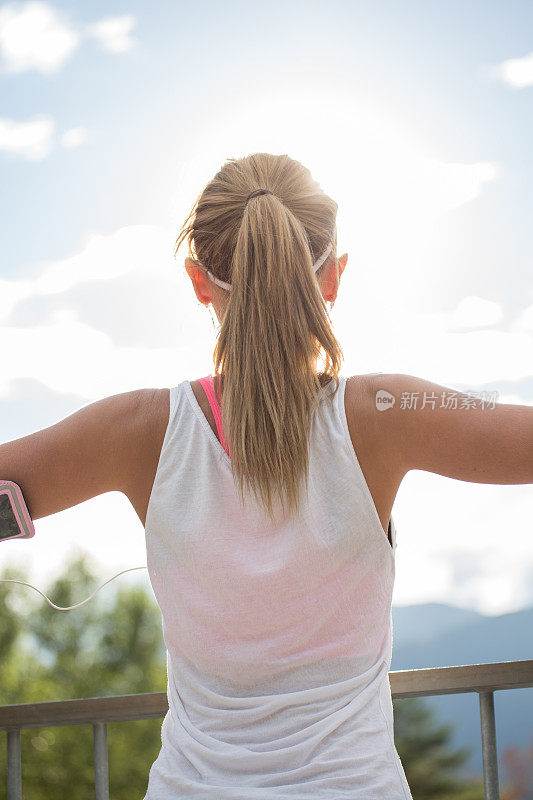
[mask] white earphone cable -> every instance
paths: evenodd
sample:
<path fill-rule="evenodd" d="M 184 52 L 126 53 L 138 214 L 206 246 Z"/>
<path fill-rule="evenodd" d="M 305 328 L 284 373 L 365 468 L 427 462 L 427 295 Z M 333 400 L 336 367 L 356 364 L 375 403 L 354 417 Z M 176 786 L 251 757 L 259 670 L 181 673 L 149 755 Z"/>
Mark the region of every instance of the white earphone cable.
<path fill-rule="evenodd" d="M 0 582 L 12 582 L 31 587 L 41 594 L 47 601 L 50 605 L 58 610 L 64 611 L 73 609 L 82 605 L 87 602 L 105 585 L 120 575 L 126 572 L 141 569 L 147 569 L 147 566 L 141 566 L 133 568 L 129 568 L 118 573 L 98 587 L 88 598 L 74 605 L 66 607 L 61 607 L 54 604 L 40 589 L 29 583 L 11 579 L 0 579 Z"/>

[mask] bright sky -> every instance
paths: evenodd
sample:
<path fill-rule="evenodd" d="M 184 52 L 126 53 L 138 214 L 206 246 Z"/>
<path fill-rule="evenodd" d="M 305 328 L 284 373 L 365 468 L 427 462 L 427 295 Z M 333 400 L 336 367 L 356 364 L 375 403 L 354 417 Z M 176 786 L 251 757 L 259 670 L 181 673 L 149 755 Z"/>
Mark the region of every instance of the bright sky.
<path fill-rule="evenodd" d="M 252 2 L 86 2 L 0 2 L 0 216 L 2 227 L 0 326 L 7 368 L 0 377 L 0 441 L 8 441 L 47 427 L 96 399 L 141 387 L 166 387 L 210 373 L 215 336 L 208 311 L 198 304 L 183 268 L 184 251 L 172 259 L 173 241 L 194 200 L 225 159 L 260 151 L 286 153 L 305 164 L 338 205 L 339 253 L 350 253 L 332 318 L 345 355 L 342 373 L 397 372 L 417 375 L 457 390 L 498 391 L 498 401 L 533 405 L 533 309 L 532 252 L 533 5 L 527 2 L 459 1 L 269 2 L 267 9 Z M 403 481 L 393 511 L 398 534 L 394 603 L 400 605 L 438 600 L 495 615 L 533 604 L 533 485 L 491 486 L 461 482 L 428 473 L 410 472 Z M 20 562 L 40 588 L 62 571 L 66 556 L 88 552 L 102 581 L 121 569 L 146 564 L 144 530 L 125 496 L 113 492 L 37 522 L 33 541 L 4 543 L 0 567 Z M 118 581 L 150 583 L 145 570 L 119 577 Z M 34 592 L 20 586 L 21 599 Z"/>

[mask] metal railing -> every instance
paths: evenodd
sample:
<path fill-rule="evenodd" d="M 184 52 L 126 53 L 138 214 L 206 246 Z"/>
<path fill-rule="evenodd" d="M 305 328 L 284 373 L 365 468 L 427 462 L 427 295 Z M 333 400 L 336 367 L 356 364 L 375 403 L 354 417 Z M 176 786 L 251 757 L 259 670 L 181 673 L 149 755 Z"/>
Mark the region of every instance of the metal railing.
<path fill-rule="evenodd" d="M 95 800 L 109 800 L 107 737 L 107 722 L 162 718 L 168 711 L 167 692 L 158 692 L 105 697 L 12 705 L 0 707 L 0 730 L 7 731 L 7 800 L 21 800 L 21 729 L 86 724 L 93 724 L 94 734 Z M 390 671 L 389 676 L 392 698 L 396 699 L 437 695 L 475 692 L 479 694 L 484 786 L 486 800 L 499 800 L 499 790 L 494 707 L 494 691 L 498 690 L 533 687 L 533 659 L 437 668 Z"/>

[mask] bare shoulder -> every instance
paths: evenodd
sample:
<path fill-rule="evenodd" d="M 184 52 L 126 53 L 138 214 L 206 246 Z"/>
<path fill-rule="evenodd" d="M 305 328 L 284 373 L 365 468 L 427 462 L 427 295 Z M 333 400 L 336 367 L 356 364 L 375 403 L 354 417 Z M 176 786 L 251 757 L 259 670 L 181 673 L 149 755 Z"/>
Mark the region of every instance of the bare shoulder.
<path fill-rule="evenodd" d="M 382 425 L 382 414 L 378 412 L 376 405 L 376 394 L 381 386 L 390 384 L 381 379 L 389 377 L 383 373 L 370 373 L 351 376 L 347 378 L 345 394 L 345 410 L 351 441 L 358 461 L 373 499 L 384 530 L 386 530 L 396 495 L 405 472 L 402 460 L 395 451 L 395 443 L 387 434 L 386 426 Z"/>
<path fill-rule="evenodd" d="M 398 487 L 408 469 L 404 458 L 402 425 L 405 417 L 398 414 L 400 406 L 398 399 L 411 384 L 407 379 L 411 376 L 394 373 L 377 372 L 354 376 L 354 405 L 352 412 L 359 420 L 359 425 L 362 430 L 361 436 L 370 442 L 378 460 Z"/>
<path fill-rule="evenodd" d="M 170 388 L 141 389 L 138 419 L 138 445 L 142 453 L 146 455 L 149 465 L 156 457 L 156 466 L 158 461 L 170 414 Z"/>
<path fill-rule="evenodd" d="M 138 389 L 138 399 L 136 411 L 135 426 L 133 433 L 124 444 L 123 453 L 126 463 L 127 485 L 124 490 L 144 527 L 150 496 L 170 415 L 170 390 L 165 388 Z"/>
<path fill-rule="evenodd" d="M 345 398 L 345 406 L 348 419 L 354 426 L 361 430 L 361 436 L 365 430 L 376 446 L 386 444 L 387 438 L 384 434 L 383 419 L 379 412 L 384 408 L 380 401 L 384 392 L 392 395 L 392 389 L 397 391 L 396 376 L 388 373 L 365 373 L 351 376 L 347 378 Z"/>
<path fill-rule="evenodd" d="M 140 406 L 139 420 L 141 424 L 149 426 L 155 426 L 155 429 L 159 428 L 164 424 L 165 430 L 168 422 L 170 410 L 170 392 L 169 388 L 152 388 L 139 390 Z"/>

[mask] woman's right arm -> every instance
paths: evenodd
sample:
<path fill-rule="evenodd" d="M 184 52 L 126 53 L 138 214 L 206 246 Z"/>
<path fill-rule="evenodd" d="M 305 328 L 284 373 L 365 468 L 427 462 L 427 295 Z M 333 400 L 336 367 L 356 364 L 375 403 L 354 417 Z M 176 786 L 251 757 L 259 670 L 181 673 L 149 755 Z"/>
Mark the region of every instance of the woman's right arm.
<path fill-rule="evenodd" d="M 412 375 L 379 373 L 368 377 L 367 400 L 373 408 L 373 426 L 384 450 L 394 462 L 400 476 L 411 470 L 423 470 L 464 481 L 488 484 L 522 484 L 533 483 L 533 406 L 488 402 L 483 409 L 480 397 L 468 397 L 468 393 L 437 384 Z M 375 399 L 380 390 L 394 397 L 394 402 L 382 393 L 383 403 Z"/>

